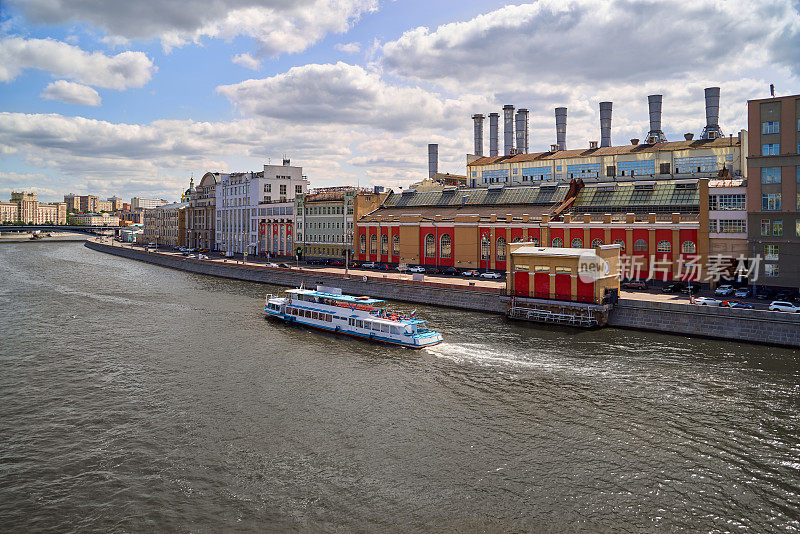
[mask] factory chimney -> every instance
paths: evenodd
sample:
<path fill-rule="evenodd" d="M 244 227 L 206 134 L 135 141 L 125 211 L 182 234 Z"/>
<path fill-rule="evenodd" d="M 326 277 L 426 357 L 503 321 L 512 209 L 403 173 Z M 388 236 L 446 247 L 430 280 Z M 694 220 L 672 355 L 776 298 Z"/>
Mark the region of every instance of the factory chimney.
<path fill-rule="evenodd" d="M 567 107 L 559 107 L 555 109 L 557 144 L 558 150 L 566 150 L 566 137 L 567 115 Z"/>
<path fill-rule="evenodd" d="M 650 124 L 650 130 L 646 137 L 646 144 L 654 144 L 662 142 L 666 142 L 666 138 L 661 128 L 661 117 L 662 101 L 663 95 L 649 95 L 648 100 Z"/>
<path fill-rule="evenodd" d="M 428 144 L 428 162 L 429 178 L 432 178 L 438 171 L 438 144 Z"/>
<path fill-rule="evenodd" d="M 514 147 L 514 105 L 506 105 L 503 107 L 504 121 L 504 155 L 511 155 Z"/>
<path fill-rule="evenodd" d="M 474 123 L 474 155 L 479 156 L 483 156 L 483 125 L 484 115 L 480 114 L 476 114 L 472 116 Z"/>
<path fill-rule="evenodd" d="M 600 147 L 611 147 L 611 132 L 612 110 L 612 102 L 599 102 L 600 117 L 601 137 Z"/>
<path fill-rule="evenodd" d="M 498 156 L 499 117 L 499 113 L 490 113 L 489 116 L 490 138 L 490 151 L 489 156 L 494 157 Z"/>
<path fill-rule="evenodd" d="M 528 153 L 529 149 L 528 137 L 529 133 L 529 110 L 521 107 L 516 114 L 516 153 L 521 154 Z"/>
<path fill-rule="evenodd" d="M 719 87 L 710 87 L 705 89 L 705 99 L 706 125 L 701 135 L 701 139 L 714 139 L 725 136 L 718 125 L 720 89 Z"/>

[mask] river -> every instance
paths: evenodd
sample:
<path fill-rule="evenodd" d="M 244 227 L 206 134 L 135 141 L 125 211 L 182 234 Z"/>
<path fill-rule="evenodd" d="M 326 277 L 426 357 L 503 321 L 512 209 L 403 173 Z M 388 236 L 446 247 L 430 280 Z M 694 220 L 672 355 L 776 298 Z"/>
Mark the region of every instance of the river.
<path fill-rule="evenodd" d="M 800 529 L 800 351 L 621 330 L 576 331 L 511 322 L 497 316 L 397 303 L 395 308 L 417 312 L 445 335 L 444 344 L 419 352 L 343 338 L 280 324 L 262 317 L 264 293 L 280 288 L 185 273 L 91 251 L 78 243 L 0 244 L 0 363 L 0 532 L 109 532 L 171 531 L 386 532 L 771 532 Z"/>

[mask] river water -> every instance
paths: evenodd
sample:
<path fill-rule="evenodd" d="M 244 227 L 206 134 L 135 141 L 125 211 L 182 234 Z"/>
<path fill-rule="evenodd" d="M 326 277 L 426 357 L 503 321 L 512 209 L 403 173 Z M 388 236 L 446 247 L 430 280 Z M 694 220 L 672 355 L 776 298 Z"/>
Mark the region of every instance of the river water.
<path fill-rule="evenodd" d="M 276 531 L 283 532 L 661 532 L 768 532 L 800 530 L 800 351 L 618 330 L 579 332 L 512 322 L 496 316 L 401 304 L 394 307 L 407 311 L 415 308 L 445 335 L 445 344 L 420 352 L 340 338 L 266 320 L 261 313 L 265 293 L 279 288 L 184 273 L 94 252 L 77 243 L 0 245 L 0 483 L 0 532 L 108 532 L 171 531 L 188 532 Z"/>

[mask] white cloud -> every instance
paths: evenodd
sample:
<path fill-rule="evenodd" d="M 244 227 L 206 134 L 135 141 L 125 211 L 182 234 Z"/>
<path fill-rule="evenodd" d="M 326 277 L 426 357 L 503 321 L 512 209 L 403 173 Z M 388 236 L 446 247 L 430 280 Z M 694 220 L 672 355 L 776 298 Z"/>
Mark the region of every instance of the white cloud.
<path fill-rule="evenodd" d="M 335 49 L 348 54 L 354 54 L 359 52 L 361 48 L 360 42 L 351 42 L 349 43 L 337 43 L 334 47 Z"/>
<path fill-rule="evenodd" d="M 110 35 L 127 39 L 160 38 L 165 49 L 197 41 L 205 37 L 230 39 L 239 35 L 257 39 L 262 55 L 274 55 L 303 51 L 329 33 L 344 33 L 364 13 L 377 10 L 378 0 L 233 0 L 226 2 L 215 0 L 186 0 L 182 2 L 166 2 L 162 0 L 143 0 L 135 2 L 73 2 L 69 0 L 9 0 L 19 7 L 31 22 L 47 24 L 87 23 L 103 29 Z"/>
<path fill-rule="evenodd" d="M 83 84 L 106 88 L 123 89 L 142 86 L 148 82 L 156 68 L 151 60 L 142 52 L 127 51 L 109 57 L 99 52 L 88 52 L 69 44 L 51 39 L 26 39 L 15 37 L 0 39 L 0 81 L 10 81 L 17 77 L 23 69 L 32 68 L 47 71 L 58 77 L 70 79 Z"/>
<path fill-rule="evenodd" d="M 40 95 L 43 99 L 54 100 L 69 104 L 95 106 L 100 106 L 101 99 L 97 91 L 87 86 L 80 84 L 63 80 L 58 80 L 49 84 Z"/>
<path fill-rule="evenodd" d="M 252 70 L 259 70 L 261 63 L 258 59 L 254 58 L 251 54 L 247 53 L 243 53 L 238 55 L 237 55 L 232 58 L 233 63 Z"/>
<path fill-rule="evenodd" d="M 293 123 L 338 124 L 357 125 L 392 131 L 405 131 L 413 127 L 451 127 L 459 124 L 473 106 L 486 104 L 485 99 L 463 93 L 459 99 L 448 99 L 419 87 L 401 87 L 388 84 L 376 72 L 370 72 L 359 66 L 339 62 L 335 64 L 310 64 L 292 68 L 287 72 L 268 78 L 247 80 L 237 84 L 220 86 L 216 89 L 246 114 L 283 120 Z"/>

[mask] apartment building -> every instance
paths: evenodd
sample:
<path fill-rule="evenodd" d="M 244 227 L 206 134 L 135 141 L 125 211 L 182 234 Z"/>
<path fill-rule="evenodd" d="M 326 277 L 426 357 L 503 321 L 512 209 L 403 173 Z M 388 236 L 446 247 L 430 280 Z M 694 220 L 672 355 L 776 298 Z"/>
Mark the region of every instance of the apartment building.
<path fill-rule="evenodd" d="M 747 185 L 748 221 L 748 243 L 751 254 L 761 256 L 757 285 L 790 288 L 800 288 L 800 200 L 800 95 L 786 96 L 748 101 L 748 127 L 750 131 L 747 164 L 750 178 Z"/>
<path fill-rule="evenodd" d="M 67 211 L 65 203 L 40 203 L 36 192 L 12 192 L 10 202 L 0 202 L 0 222 L 5 224 L 21 222 L 27 224 L 66 224 L 66 215 Z"/>

